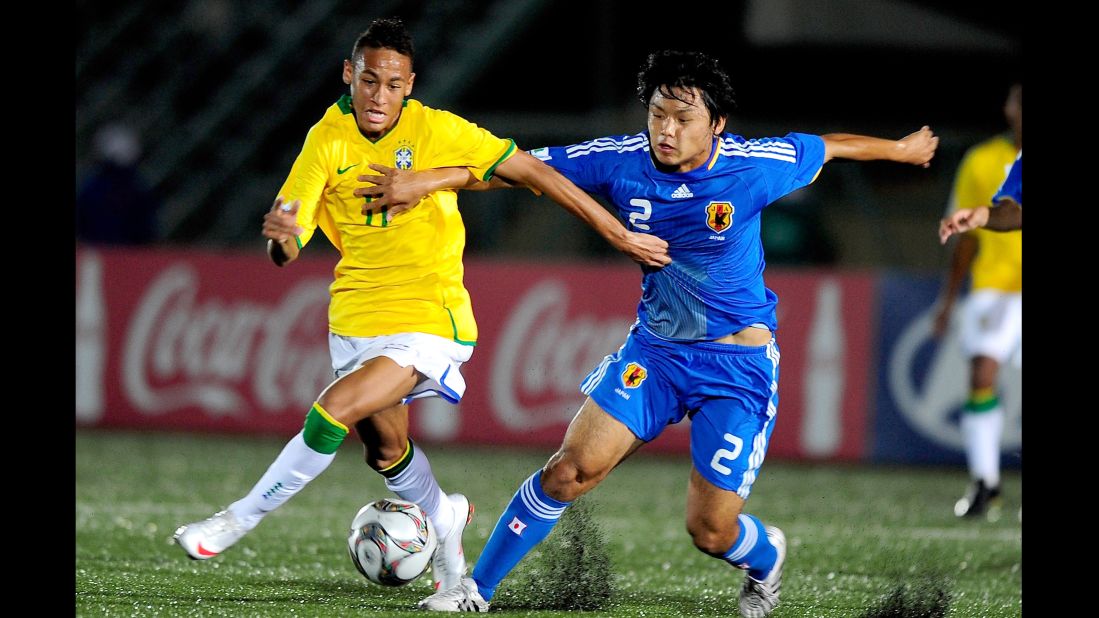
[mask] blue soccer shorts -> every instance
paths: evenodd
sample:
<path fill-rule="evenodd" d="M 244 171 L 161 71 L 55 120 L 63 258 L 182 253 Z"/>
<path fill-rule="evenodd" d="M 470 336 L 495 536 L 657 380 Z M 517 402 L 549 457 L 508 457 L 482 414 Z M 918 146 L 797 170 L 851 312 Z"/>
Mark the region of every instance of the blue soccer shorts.
<path fill-rule="evenodd" d="M 614 354 L 607 356 L 582 382 L 581 391 L 592 398 L 604 411 L 623 423 L 640 439 L 647 442 L 656 438 L 668 425 L 679 423 L 686 415 L 691 418 L 690 443 L 693 464 L 701 475 L 715 485 L 747 499 L 764 458 L 774 424 L 778 400 L 779 350 L 774 338 L 765 346 L 745 346 L 704 342 L 680 343 L 664 341 L 650 334 L 641 325 L 635 325 L 621 348 Z"/>

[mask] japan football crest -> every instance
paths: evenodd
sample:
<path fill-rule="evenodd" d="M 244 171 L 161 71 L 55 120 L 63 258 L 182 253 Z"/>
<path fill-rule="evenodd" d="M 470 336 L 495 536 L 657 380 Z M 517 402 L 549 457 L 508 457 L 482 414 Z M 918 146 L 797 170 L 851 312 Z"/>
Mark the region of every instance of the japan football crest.
<path fill-rule="evenodd" d="M 621 376 L 623 385 L 628 388 L 636 388 L 647 378 L 647 370 L 642 366 L 634 362 L 629 362 Z"/>
<path fill-rule="evenodd" d="M 710 202 L 706 209 L 707 215 L 707 225 L 715 232 L 723 232 L 731 226 L 733 215 L 735 208 L 730 202 Z"/>

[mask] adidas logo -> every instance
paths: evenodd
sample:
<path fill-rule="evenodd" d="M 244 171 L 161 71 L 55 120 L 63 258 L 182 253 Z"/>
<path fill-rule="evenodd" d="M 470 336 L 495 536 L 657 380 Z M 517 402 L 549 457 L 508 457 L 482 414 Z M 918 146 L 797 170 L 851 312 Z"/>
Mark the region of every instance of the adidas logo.
<path fill-rule="evenodd" d="M 694 197 L 694 195 L 687 186 L 686 184 L 682 184 L 671 194 L 671 198 L 689 198 Z"/>

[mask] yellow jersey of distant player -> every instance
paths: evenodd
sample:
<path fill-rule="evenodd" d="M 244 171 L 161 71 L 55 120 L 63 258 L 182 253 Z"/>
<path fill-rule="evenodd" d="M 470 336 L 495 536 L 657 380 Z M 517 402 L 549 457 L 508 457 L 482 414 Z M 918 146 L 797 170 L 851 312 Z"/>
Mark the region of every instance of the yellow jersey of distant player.
<path fill-rule="evenodd" d="M 458 210 L 455 190 L 432 192 L 414 208 L 390 219 L 386 213 L 361 214 L 366 198 L 354 196 L 353 190 L 370 185 L 356 179 L 359 174 L 378 174 L 368 167 L 372 162 L 399 169 L 419 170 L 443 167 L 467 167 L 478 179 L 489 180 L 497 166 L 515 153 L 514 141 L 497 138 L 486 130 L 451 113 L 426 107 L 416 100 L 407 99 L 395 127 L 375 141 L 364 137 L 357 126 L 349 95 L 342 96 L 311 129 L 280 193 L 286 201 L 301 200 L 296 222 L 305 230 L 298 238 L 299 247 L 307 244 L 318 226 L 341 254 L 330 290 L 329 329 L 342 336 L 367 337 L 410 332 L 433 334 L 473 346 L 478 336 L 469 294 L 463 284 L 464 225 Z"/>
<path fill-rule="evenodd" d="M 1018 154 L 1018 150 L 1009 136 L 1000 135 L 980 143 L 968 150 L 959 166 L 950 201 L 950 210 L 990 205 L 992 198 L 1001 186 Z M 1022 282 L 1021 258 L 1022 248 L 1022 231 L 998 232 L 980 228 L 972 232 L 978 241 L 978 252 L 971 266 L 971 289 L 989 289 L 1011 292 L 1021 292 Z"/>

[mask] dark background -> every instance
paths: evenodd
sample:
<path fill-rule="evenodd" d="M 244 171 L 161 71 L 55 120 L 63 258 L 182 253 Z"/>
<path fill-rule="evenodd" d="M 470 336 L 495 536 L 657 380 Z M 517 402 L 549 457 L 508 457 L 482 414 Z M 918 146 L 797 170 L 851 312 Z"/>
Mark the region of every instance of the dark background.
<path fill-rule="evenodd" d="M 968 147 L 1006 128 L 1001 108 L 1011 81 L 1021 79 L 1021 17 L 1003 5 L 899 0 L 758 0 L 649 4 L 611 0 L 410 1 L 400 2 L 170 1 L 153 3 L 77 1 L 76 80 L 76 187 L 78 194 L 99 171 L 103 157 L 96 137 L 105 126 L 123 127 L 140 142 L 135 178 L 150 192 L 137 198 L 153 216 L 152 231 L 138 242 L 263 250 L 259 223 L 301 147 L 306 131 L 347 88 L 341 81 L 342 62 L 358 34 L 377 16 L 399 15 L 408 23 L 417 47 L 415 99 L 459 114 L 527 149 L 643 130 L 645 114 L 634 92 L 637 69 L 647 53 L 664 48 L 697 49 L 718 56 L 731 75 L 739 104 L 728 130 L 748 137 L 840 131 L 898 138 L 928 123 L 941 137 L 940 149 L 930 170 L 885 163 L 831 162 L 815 183 L 766 209 L 763 234 L 770 264 L 938 269 L 946 262 L 933 231 L 946 203 L 957 163 Z M 468 255 L 549 259 L 619 259 L 603 241 L 551 202 L 520 190 L 461 196 L 469 233 Z"/>

